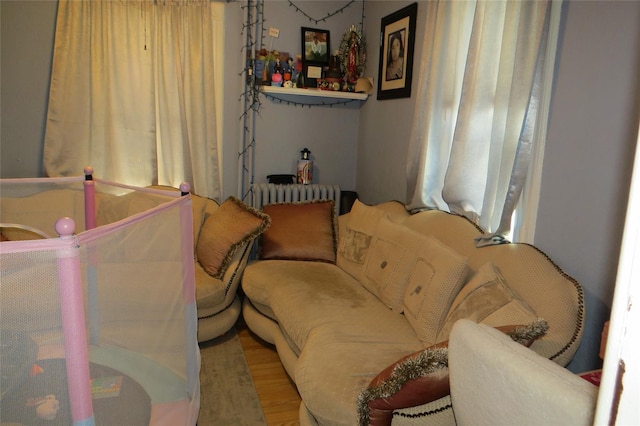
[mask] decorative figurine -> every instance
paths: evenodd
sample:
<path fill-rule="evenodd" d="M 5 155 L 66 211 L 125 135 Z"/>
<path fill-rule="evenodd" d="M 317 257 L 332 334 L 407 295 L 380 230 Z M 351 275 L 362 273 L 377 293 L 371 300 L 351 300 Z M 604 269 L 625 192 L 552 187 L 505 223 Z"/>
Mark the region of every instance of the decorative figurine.
<path fill-rule="evenodd" d="M 363 76 L 366 66 L 366 42 L 361 32 L 354 24 L 349 29 L 344 35 L 340 44 L 339 53 L 341 60 L 341 68 L 344 74 L 344 85 L 343 89 L 349 91 L 353 91 L 358 78 Z"/>

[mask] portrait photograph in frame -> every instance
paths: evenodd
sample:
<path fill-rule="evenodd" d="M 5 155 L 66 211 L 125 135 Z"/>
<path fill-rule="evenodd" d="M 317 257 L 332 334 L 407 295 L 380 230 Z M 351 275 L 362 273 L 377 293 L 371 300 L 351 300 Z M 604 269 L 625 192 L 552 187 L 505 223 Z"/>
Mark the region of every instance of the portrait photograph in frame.
<path fill-rule="evenodd" d="M 330 32 L 326 30 L 303 27 L 301 28 L 302 50 L 302 59 L 304 64 L 321 66 L 328 65 L 330 53 Z"/>
<path fill-rule="evenodd" d="M 417 11 L 418 3 L 414 3 L 381 19 L 381 41 L 377 99 L 382 100 L 411 97 L 411 87 Z"/>

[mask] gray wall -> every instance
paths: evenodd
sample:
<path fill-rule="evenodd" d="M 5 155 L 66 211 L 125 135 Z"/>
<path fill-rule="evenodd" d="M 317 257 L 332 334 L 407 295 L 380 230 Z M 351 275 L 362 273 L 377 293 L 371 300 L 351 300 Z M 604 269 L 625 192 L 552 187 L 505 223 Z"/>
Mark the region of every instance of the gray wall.
<path fill-rule="evenodd" d="M 1 48 L 0 93 L 0 176 L 4 178 L 11 177 L 28 177 L 41 176 L 43 172 L 42 157 L 46 114 L 48 103 L 48 91 L 53 48 L 57 2 L 47 1 L 30 1 L 26 2 L 0 1 L 0 44 Z"/>
<path fill-rule="evenodd" d="M 266 182 L 266 176 L 270 174 L 295 174 L 300 152 L 305 146 L 312 152 L 311 158 L 314 162 L 313 183 L 337 184 L 347 191 L 355 189 L 356 144 L 358 127 L 360 100 L 347 105 L 330 107 L 324 106 L 301 107 L 269 99 L 263 98 L 255 132 L 256 147 L 255 182 Z M 273 42 L 273 48 L 294 55 L 301 52 L 301 27 L 324 29 L 330 31 L 330 51 L 337 50 L 343 34 L 352 24 L 360 22 L 362 14 L 361 3 L 357 2 L 349 8 L 325 21 L 316 23 L 298 12 L 286 2 L 267 0 L 264 7 L 265 28 L 273 27 L 281 30 L 278 38 L 265 37 L 264 45 L 269 51 Z M 315 19 L 325 18 L 327 14 L 344 6 L 346 1 L 312 1 L 299 3 L 305 13 Z M 310 99 L 297 99 L 306 102 Z"/>
<path fill-rule="evenodd" d="M 598 365 L 597 352 L 602 324 L 607 317 L 613 291 L 633 153 L 638 129 L 640 57 L 640 2 L 574 0 L 566 3 L 549 131 L 544 162 L 542 188 L 535 243 L 569 274 L 580 281 L 586 292 L 587 329 L 581 346 L 570 368 L 575 371 L 588 370 Z M 338 183 L 346 189 L 355 189 L 364 203 L 406 199 L 405 166 L 414 98 L 377 101 L 374 94 L 359 108 L 301 108 L 264 100 L 257 126 L 256 181 L 263 181 L 268 173 L 293 173 L 300 148 L 309 147 L 316 160 L 316 178 L 323 183 Z M 41 161 L 56 6 L 55 1 L 23 2 L 2 0 L 0 4 L 2 38 L 1 137 L 1 177 L 39 176 L 42 172 Z M 361 21 L 358 6 L 317 25 L 300 16 L 285 2 L 268 0 L 265 9 L 266 25 L 280 28 L 280 37 L 274 44 L 280 51 L 299 52 L 301 26 L 330 29 L 334 44 L 350 24 Z M 242 79 L 230 69 L 225 86 L 225 122 L 224 149 L 224 195 L 238 195 L 239 160 L 242 132 L 240 126 Z M 368 75 L 377 78 L 378 34 L 381 18 L 410 3 L 406 1 L 367 1 L 365 31 L 368 43 Z M 240 30 L 245 17 L 239 2 L 226 5 L 229 21 L 226 39 L 231 64 L 239 70 L 243 67 L 243 38 Z M 301 1 L 313 16 L 320 16 L 342 2 Z M 417 40 L 421 40 L 426 8 L 419 4 Z M 421 47 L 418 43 L 415 54 L 419 58 Z"/>
<path fill-rule="evenodd" d="M 591 2 L 573 1 L 568 4 L 566 24 L 558 65 L 558 71 L 544 160 L 542 184 L 535 243 L 546 252 L 566 271 L 582 283 L 585 289 L 587 313 L 587 326 L 579 354 L 571 366 L 577 371 L 589 370 L 597 359 L 602 323 L 608 318 L 615 281 L 634 154 L 637 141 L 640 110 L 640 2 Z"/>
<path fill-rule="evenodd" d="M 573 371 L 584 371 L 599 367 L 598 350 L 603 322 L 608 318 L 615 279 L 634 151 L 638 131 L 640 68 L 640 2 L 614 1 L 569 1 L 565 3 L 555 87 L 545 154 L 535 244 L 550 256 L 562 269 L 581 283 L 585 289 L 587 317 L 583 342 L 570 366 Z M 405 169 L 411 121 L 416 100 L 415 98 L 379 101 L 371 99 L 361 108 L 360 121 L 356 188 L 363 202 L 371 204 L 391 199 L 406 201 Z M 385 2 L 373 1 L 367 3 L 367 19 L 370 24 L 411 2 Z M 426 9 L 420 1 L 418 7 L 417 40 L 422 40 Z M 370 60 L 378 64 L 378 52 L 370 49 Z M 415 55 L 419 57 L 422 48 L 417 44 Z M 377 35 L 369 33 L 369 41 Z"/>

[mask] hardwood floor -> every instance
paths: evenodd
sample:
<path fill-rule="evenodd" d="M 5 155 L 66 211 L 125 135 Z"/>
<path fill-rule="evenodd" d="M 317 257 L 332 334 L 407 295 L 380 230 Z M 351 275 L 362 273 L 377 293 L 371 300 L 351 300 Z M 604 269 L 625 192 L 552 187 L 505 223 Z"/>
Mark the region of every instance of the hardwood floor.
<path fill-rule="evenodd" d="M 241 318 L 236 325 L 241 344 L 262 406 L 266 421 L 269 426 L 293 425 L 299 425 L 299 406 L 301 401 L 294 383 L 290 379 L 281 363 L 274 347 L 253 334 Z"/>

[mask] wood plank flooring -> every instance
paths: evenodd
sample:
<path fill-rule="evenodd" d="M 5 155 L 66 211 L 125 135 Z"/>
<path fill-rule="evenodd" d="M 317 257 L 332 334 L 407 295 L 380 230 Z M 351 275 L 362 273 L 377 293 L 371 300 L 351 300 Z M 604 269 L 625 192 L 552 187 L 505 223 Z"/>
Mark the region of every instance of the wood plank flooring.
<path fill-rule="evenodd" d="M 294 383 L 290 379 L 280 361 L 274 346 L 263 341 L 249 330 L 245 323 L 241 319 L 237 322 L 236 327 L 260 402 L 268 425 L 273 426 L 299 425 L 299 414 L 300 398 Z"/>

